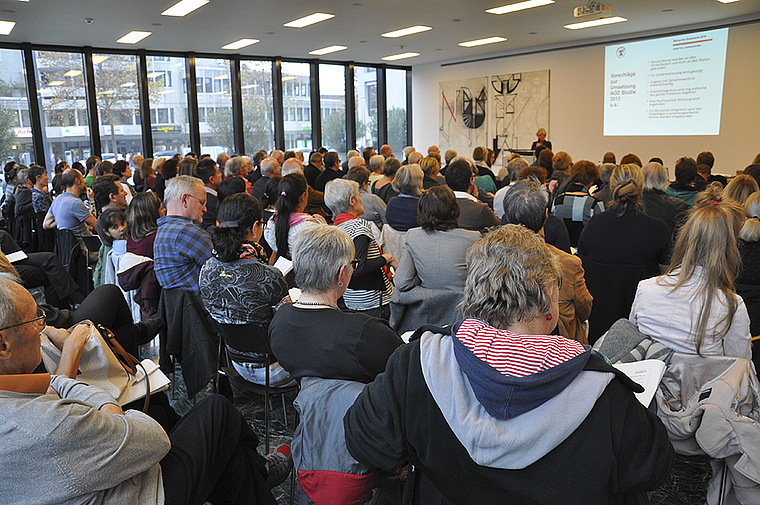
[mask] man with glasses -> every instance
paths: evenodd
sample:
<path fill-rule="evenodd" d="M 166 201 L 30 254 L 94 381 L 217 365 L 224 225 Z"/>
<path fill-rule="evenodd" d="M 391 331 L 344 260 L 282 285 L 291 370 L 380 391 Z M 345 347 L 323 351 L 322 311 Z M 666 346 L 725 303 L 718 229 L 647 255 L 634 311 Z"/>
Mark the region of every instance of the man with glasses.
<path fill-rule="evenodd" d="M 213 247 L 210 237 L 199 225 L 203 219 L 203 215 L 206 210 L 207 194 L 201 180 L 190 176 L 178 176 L 167 181 L 164 199 L 167 215 L 158 220 L 158 229 L 154 244 L 155 271 L 158 282 L 164 289 L 175 288 L 184 288 L 199 293 L 198 280 L 201 266 L 211 257 Z"/>
<path fill-rule="evenodd" d="M 36 391 L 22 393 L 5 380 L 0 387 L 0 432 L 4 433 L 0 456 L 3 462 L 3 477 L 0 481 L 0 491 L 6 503 L 135 503 L 148 504 L 171 503 L 240 503 L 275 504 L 270 488 L 284 480 L 290 468 L 289 446 L 282 447 L 265 458 L 257 453 L 258 439 L 242 416 L 229 401 L 214 394 L 199 403 L 177 422 L 168 435 L 158 422 L 140 411 L 130 410 L 123 412 L 117 401 L 101 389 L 62 375 L 53 375 L 46 393 L 42 392 L 46 384 Z M 45 327 L 45 315 L 12 274 L 0 273 L 0 380 L 11 374 L 19 376 L 17 383 L 30 378 L 41 362 L 40 334 Z M 70 363 L 75 374 L 88 329 L 86 325 L 80 325 L 65 337 L 61 361 L 70 352 Z"/>

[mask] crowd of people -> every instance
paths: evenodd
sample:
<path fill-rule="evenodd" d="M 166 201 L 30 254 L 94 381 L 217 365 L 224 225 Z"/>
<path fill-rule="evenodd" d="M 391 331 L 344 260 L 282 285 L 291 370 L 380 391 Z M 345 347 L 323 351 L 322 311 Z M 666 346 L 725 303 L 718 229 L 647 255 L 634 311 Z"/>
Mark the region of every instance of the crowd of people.
<path fill-rule="evenodd" d="M 504 154 L 499 168 L 493 150 L 479 146 L 466 156 L 431 145 L 425 154 L 409 146 L 399 160 L 388 146 L 349 151 L 345 159 L 322 148 L 304 158 L 294 151 L 260 151 L 250 156 L 206 155 L 110 162 L 91 157 L 84 164 L 57 164 L 51 182 L 44 167 L 7 164 L 0 261 L 0 375 L 54 374 L 47 395 L 0 389 L 6 445 L 6 491 L 17 498 L 44 491 L 51 501 L 121 503 L 274 503 L 269 489 L 283 480 L 292 463 L 288 445 L 262 457 L 255 451 L 258 440 L 231 402 L 215 394 L 180 418 L 163 398 L 146 415 L 124 410 L 102 392 L 75 379 L 87 319 L 102 323 L 132 354 L 160 333 L 193 334 L 195 328 L 176 328 L 166 314 L 182 314 L 194 303 L 220 328 L 231 365 L 249 382 L 278 386 L 318 379 L 361 384 L 335 423 L 345 434 L 345 449 L 358 464 L 388 472 L 412 462 L 418 475 L 412 491 L 418 503 L 527 501 L 539 503 L 648 503 L 647 494 L 667 479 L 674 457 L 664 424 L 632 395 L 639 388 L 590 348 L 619 318 L 628 319 L 639 331 L 676 352 L 702 356 L 732 356 L 760 362 L 750 340 L 760 333 L 760 156 L 732 180 L 711 173 L 716 160 L 709 151 L 675 161 L 673 183 L 662 160 L 606 153 L 602 164 L 556 152 L 540 128 L 532 159 Z M 59 233 L 65 230 L 93 268 L 92 286 L 79 286 L 55 251 Z M 40 369 L 40 332 L 48 332 L 72 360 L 58 370 Z M 40 288 L 47 304 L 38 304 L 26 289 Z M 414 330 L 401 339 L 402 319 Z M 97 236 L 101 245 L 94 251 L 87 239 Z M 544 485 L 558 471 L 566 476 Z"/>

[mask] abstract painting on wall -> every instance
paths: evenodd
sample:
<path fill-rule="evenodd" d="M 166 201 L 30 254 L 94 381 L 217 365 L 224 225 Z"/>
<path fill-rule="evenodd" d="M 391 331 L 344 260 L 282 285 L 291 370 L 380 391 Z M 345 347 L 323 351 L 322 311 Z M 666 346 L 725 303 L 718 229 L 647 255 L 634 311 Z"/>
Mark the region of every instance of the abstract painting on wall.
<path fill-rule="evenodd" d="M 471 156 L 473 149 L 480 145 L 487 145 L 488 139 L 488 124 L 487 120 L 488 110 L 488 77 L 482 77 L 455 81 L 439 82 L 439 141 L 441 149 L 454 149 L 464 156 Z"/>
<path fill-rule="evenodd" d="M 510 150 L 529 150 L 539 128 L 549 129 L 549 100 L 550 70 L 495 75 L 490 77 L 490 103 L 491 103 L 488 147 L 499 151 L 498 159 L 509 155 Z"/>

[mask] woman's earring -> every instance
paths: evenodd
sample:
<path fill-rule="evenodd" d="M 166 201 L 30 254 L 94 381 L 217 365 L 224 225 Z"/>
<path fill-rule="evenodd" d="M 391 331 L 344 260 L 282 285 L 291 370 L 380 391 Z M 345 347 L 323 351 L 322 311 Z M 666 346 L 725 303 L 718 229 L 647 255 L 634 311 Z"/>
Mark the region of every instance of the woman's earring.
<path fill-rule="evenodd" d="M 338 286 L 341 287 L 343 286 L 343 282 L 341 281 L 339 281 Z"/>
<path fill-rule="evenodd" d="M 547 315 L 546 318 L 547 321 L 551 321 L 553 319 L 553 315 L 551 313 Z"/>

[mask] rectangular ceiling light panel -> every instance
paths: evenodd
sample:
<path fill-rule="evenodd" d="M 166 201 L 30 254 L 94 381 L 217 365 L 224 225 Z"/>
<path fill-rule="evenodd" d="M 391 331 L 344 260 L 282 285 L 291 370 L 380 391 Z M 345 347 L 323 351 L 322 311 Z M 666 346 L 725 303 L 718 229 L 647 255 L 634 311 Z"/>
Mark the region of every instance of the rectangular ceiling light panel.
<path fill-rule="evenodd" d="M 118 43 L 135 44 L 145 38 L 149 36 L 153 32 L 141 31 L 131 31 L 126 35 L 116 41 Z"/>
<path fill-rule="evenodd" d="M 397 54 L 380 58 L 385 61 L 393 61 L 419 56 L 420 54 L 421 53 L 411 52 L 406 52 L 404 53 Z"/>
<path fill-rule="evenodd" d="M 600 19 L 592 21 L 583 22 L 565 25 L 564 27 L 571 30 L 582 29 L 600 26 L 622 22 L 628 21 L 626 20 L 628 19 L 617 16 L 613 17 Z"/>
<path fill-rule="evenodd" d="M 396 38 L 400 37 L 414 34 L 427 31 L 432 29 L 431 27 L 420 25 L 414 26 L 381 34 L 382 37 L 392 38 Z"/>
<path fill-rule="evenodd" d="M 336 15 L 325 13 L 316 13 L 297 19 L 283 25 L 286 27 L 301 28 L 323 21 L 333 18 Z"/>
<path fill-rule="evenodd" d="M 347 49 L 347 46 L 336 45 L 332 45 L 321 49 L 314 50 L 309 52 L 309 54 L 314 55 L 323 55 L 344 50 Z"/>
<path fill-rule="evenodd" d="M 494 36 L 496 37 L 492 37 L 470 41 L 462 42 L 457 45 L 467 47 L 472 47 L 489 44 L 501 42 L 508 40 L 503 37 Z"/>
<path fill-rule="evenodd" d="M 15 26 L 16 23 L 12 21 L 0 21 L 0 35 L 9 35 Z"/>
<path fill-rule="evenodd" d="M 235 50 L 240 49 L 259 42 L 259 39 L 252 39 L 244 38 L 221 47 L 222 49 L 229 50 Z"/>
<path fill-rule="evenodd" d="M 514 12 L 521 10 L 543 6 L 553 4 L 555 0 L 529 0 L 521 2 L 515 3 L 493 8 L 486 10 L 487 13 L 495 14 L 499 15 Z"/>
<path fill-rule="evenodd" d="M 161 13 L 162 15 L 167 16 L 182 17 L 203 6 L 209 2 L 209 0 L 182 0 Z"/>

